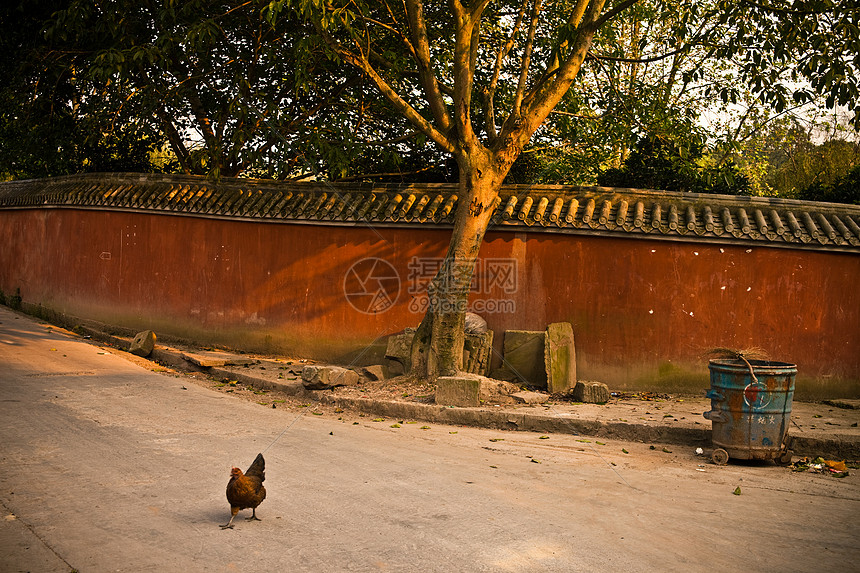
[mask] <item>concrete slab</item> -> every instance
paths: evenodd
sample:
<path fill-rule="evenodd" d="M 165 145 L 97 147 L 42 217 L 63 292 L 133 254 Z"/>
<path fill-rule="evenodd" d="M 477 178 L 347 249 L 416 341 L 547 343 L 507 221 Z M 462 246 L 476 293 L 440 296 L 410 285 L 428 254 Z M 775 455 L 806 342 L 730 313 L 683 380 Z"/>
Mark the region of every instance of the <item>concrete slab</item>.
<path fill-rule="evenodd" d="M 182 352 L 181 357 L 185 360 L 201 367 L 220 367 L 230 365 L 240 365 L 253 364 L 255 360 L 237 355 L 220 352 L 199 350 L 195 352 Z"/>

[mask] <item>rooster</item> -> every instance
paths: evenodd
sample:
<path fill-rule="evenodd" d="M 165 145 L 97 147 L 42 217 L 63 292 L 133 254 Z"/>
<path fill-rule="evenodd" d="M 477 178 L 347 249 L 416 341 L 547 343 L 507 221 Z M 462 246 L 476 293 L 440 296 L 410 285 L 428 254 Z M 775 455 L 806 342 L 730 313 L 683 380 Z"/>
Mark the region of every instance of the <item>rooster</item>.
<path fill-rule="evenodd" d="M 232 522 L 239 510 L 251 508 L 253 513 L 247 520 L 259 520 L 255 513 L 256 507 L 266 498 L 266 491 L 262 484 L 265 479 L 265 460 L 260 452 L 244 474 L 239 468 L 233 467 L 231 471 L 231 477 L 226 489 L 226 495 L 231 507 L 231 518 L 227 524 L 221 525 L 222 529 L 233 528 Z"/>

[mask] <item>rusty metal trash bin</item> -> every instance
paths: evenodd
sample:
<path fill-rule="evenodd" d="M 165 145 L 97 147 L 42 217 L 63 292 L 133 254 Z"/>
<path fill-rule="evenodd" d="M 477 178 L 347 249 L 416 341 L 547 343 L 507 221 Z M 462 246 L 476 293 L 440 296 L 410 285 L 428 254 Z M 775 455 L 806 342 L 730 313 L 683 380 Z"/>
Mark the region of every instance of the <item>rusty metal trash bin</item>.
<path fill-rule="evenodd" d="M 712 441 L 714 448 L 712 459 L 717 465 L 723 465 L 731 458 L 749 460 L 773 460 L 781 464 L 791 463 L 792 454 L 788 432 L 797 369 L 795 364 L 771 361 L 736 359 L 718 359 L 709 361 L 710 381 L 711 386 L 707 394 L 711 401 L 711 410 L 702 415 L 712 421 Z"/>

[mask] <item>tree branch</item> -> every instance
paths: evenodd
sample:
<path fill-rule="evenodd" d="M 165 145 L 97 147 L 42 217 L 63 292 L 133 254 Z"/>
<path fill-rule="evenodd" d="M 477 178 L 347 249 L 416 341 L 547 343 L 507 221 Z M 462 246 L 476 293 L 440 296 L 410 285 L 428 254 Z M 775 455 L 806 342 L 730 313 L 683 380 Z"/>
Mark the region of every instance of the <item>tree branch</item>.
<path fill-rule="evenodd" d="M 531 55 L 534 43 L 534 37 L 541 9 L 541 0 L 535 0 L 532 10 L 532 16 L 520 68 L 520 75 L 517 87 L 512 113 L 514 117 L 519 118 L 521 114 L 521 108 L 526 88 L 530 63 Z"/>
<path fill-rule="evenodd" d="M 523 19 L 524 19 L 529 0 L 524 0 L 519 10 L 513 27 L 504 45 L 499 47 L 490 83 L 484 92 L 485 116 L 485 128 L 491 145 L 494 141 L 497 134 L 495 123 L 494 99 L 499 77 L 504 60 L 510 52 L 513 47 L 514 43 Z"/>
<path fill-rule="evenodd" d="M 612 8 L 612 9 L 606 12 L 605 14 L 595 21 L 594 26 L 595 30 L 600 28 L 608 21 L 614 18 L 625 10 L 638 3 L 640 0 L 625 0 Z"/>
<path fill-rule="evenodd" d="M 507 138 L 504 132 L 502 138 L 506 148 L 522 149 L 534 133 L 565 94 L 576 77 L 590 47 L 597 29 L 598 18 L 606 0 L 595 0 L 590 2 L 577 29 L 577 33 L 571 46 L 569 55 L 559 68 L 552 83 L 540 92 L 526 107 L 522 122 L 517 125 L 509 125 L 506 121 L 506 129 L 510 129 Z"/>
<path fill-rule="evenodd" d="M 604 56 L 592 53 L 587 54 L 587 58 L 592 59 L 617 62 L 622 63 L 649 63 L 659 61 L 676 55 L 689 49 L 687 45 L 682 47 L 677 49 L 660 55 L 644 58 L 625 58 L 608 56 Z"/>
<path fill-rule="evenodd" d="M 383 77 L 379 75 L 362 52 L 357 53 L 345 47 L 328 33 L 319 20 L 315 18 L 313 23 L 317 30 L 332 50 L 338 54 L 348 63 L 364 72 L 382 94 L 391 104 L 396 112 L 401 114 L 417 128 L 451 154 L 455 152 L 456 148 L 454 144 L 449 138 L 448 134 L 441 131 L 435 127 L 393 89 Z"/>
<path fill-rule="evenodd" d="M 410 33 L 414 47 L 413 55 L 418 65 L 418 74 L 433 115 L 440 128 L 444 131 L 449 130 L 452 122 L 435 74 L 430 53 L 428 37 L 424 15 L 423 4 L 422 0 L 406 0 L 405 4 Z"/>

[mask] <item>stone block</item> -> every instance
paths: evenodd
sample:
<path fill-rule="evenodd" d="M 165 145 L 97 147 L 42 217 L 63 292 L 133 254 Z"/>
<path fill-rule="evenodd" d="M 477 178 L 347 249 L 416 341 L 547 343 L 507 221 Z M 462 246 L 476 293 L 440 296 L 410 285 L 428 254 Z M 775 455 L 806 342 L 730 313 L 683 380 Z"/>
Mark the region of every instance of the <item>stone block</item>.
<path fill-rule="evenodd" d="M 482 334 L 466 334 L 464 340 L 464 365 L 463 370 L 467 372 L 482 375 L 487 375 L 489 370 L 493 340 L 493 331 L 489 330 Z"/>
<path fill-rule="evenodd" d="M 130 345 L 129 350 L 130 353 L 141 357 L 148 357 L 154 349 L 156 340 L 156 336 L 154 332 L 150 330 L 148 330 L 137 333 Z"/>
<path fill-rule="evenodd" d="M 607 385 L 599 382 L 578 381 L 573 389 L 572 396 L 573 400 L 585 403 L 590 403 L 603 404 L 609 401 L 611 397 L 609 389 Z"/>
<path fill-rule="evenodd" d="M 306 389 L 317 390 L 328 389 L 338 386 L 352 386 L 357 384 L 359 380 L 359 376 L 357 372 L 341 367 L 326 365 L 307 365 L 302 371 L 302 382 Z"/>
<path fill-rule="evenodd" d="M 547 390 L 551 393 L 567 393 L 576 386 L 576 361 L 573 330 L 571 324 L 566 322 L 550 324 L 547 328 L 545 337 L 544 354 L 545 371 L 547 378 Z"/>
<path fill-rule="evenodd" d="M 468 407 L 476 407 L 480 405 L 481 382 L 482 377 L 473 375 L 463 374 L 453 376 L 443 376 L 437 378 L 435 400 L 437 404 L 445 406 Z"/>
<path fill-rule="evenodd" d="M 521 388 L 516 384 L 510 382 L 492 379 L 492 378 L 481 377 L 481 383 L 479 399 L 483 404 L 509 404 L 516 403 L 516 399 L 512 395 L 521 391 Z"/>
<path fill-rule="evenodd" d="M 374 381 L 378 381 L 383 380 L 386 378 L 383 365 L 373 365 L 362 368 L 362 375 L 369 380 Z"/>
<path fill-rule="evenodd" d="M 501 368 L 491 374 L 495 378 L 514 381 L 519 384 L 527 384 L 540 388 L 545 388 L 547 383 L 544 352 L 545 340 L 545 331 L 536 331 L 509 330 L 505 332 L 503 344 L 503 363 Z"/>
<path fill-rule="evenodd" d="M 412 344 L 415 334 L 415 329 L 405 329 L 403 333 L 389 336 L 387 340 L 387 346 L 384 358 L 400 363 L 404 371 L 408 371 L 411 360 L 411 352 Z"/>
<path fill-rule="evenodd" d="M 387 378 L 388 377 L 394 377 L 399 376 L 405 374 L 405 368 L 403 364 L 399 361 L 390 359 L 386 359 L 384 367 L 388 374 Z"/>

